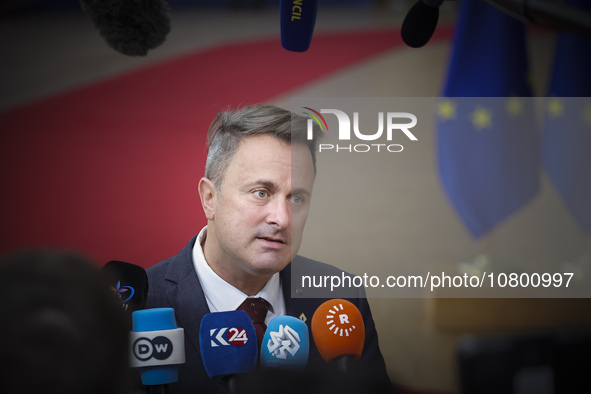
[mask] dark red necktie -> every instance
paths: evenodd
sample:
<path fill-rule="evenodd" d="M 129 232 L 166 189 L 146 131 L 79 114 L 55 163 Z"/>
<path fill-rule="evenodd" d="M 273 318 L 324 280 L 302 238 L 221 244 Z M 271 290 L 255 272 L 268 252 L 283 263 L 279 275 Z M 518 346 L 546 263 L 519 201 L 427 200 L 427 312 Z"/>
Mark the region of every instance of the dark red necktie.
<path fill-rule="evenodd" d="M 270 305 L 265 299 L 258 297 L 260 298 L 247 298 L 236 310 L 243 310 L 248 314 L 252 321 L 256 332 L 259 351 L 267 327 L 265 323 L 265 319 Z"/>

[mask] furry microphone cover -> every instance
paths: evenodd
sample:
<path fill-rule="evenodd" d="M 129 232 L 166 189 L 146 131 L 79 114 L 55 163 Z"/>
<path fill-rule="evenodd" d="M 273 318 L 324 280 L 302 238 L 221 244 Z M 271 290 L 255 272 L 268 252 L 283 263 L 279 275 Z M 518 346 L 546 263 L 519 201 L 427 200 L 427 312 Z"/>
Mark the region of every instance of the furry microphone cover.
<path fill-rule="evenodd" d="M 81 0 L 82 8 L 110 47 L 123 54 L 131 56 L 145 56 L 149 50 L 155 48 L 164 42 L 170 30 L 170 19 L 166 3 L 161 0 Z"/>

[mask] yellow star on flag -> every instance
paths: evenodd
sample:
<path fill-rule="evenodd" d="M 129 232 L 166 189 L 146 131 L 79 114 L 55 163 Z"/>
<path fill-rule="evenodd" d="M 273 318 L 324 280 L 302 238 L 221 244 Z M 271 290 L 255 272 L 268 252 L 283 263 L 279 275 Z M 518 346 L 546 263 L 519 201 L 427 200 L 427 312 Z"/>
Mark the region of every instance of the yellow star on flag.
<path fill-rule="evenodd" d="M 492 124 L 492 116 L 491 111 L 484 108 L 478 105 L 471 115 L 471 119 L 474 126 L 477 130 L 481 130 L 485 128 L 490 128 Z"/>
<path fill-rule="evenodd" d="M 450 100 L 446 100 L 440 103 L 439 102 L 438 112 L 437 112 L 439 116 L 445 120 L 454 119 L 456 116 L 456 107 L 455 103 Z"/>
<path fill-rule="evenodd" d="M 523 109 L 523 105 L 521 99 L 517 97 L 512 97 L 507 100 L 506 105 L 506 109 L 510 115 L 516 116 L 520 114 L 521 113 Z"/>
<path fill-rule="evenodd" d="M 583 116 L 583 120 L 587 126 L 591 126 L 591 104 L 588 104 L 583 111 L 582 116 Z"/>
<path fill-rule="evenodd" d="M 551 117 L 555 119 L 564 115 L 564 107 L 562 101 L 556 98 L 552 98 L 548 103 L 548 112 Z"/>

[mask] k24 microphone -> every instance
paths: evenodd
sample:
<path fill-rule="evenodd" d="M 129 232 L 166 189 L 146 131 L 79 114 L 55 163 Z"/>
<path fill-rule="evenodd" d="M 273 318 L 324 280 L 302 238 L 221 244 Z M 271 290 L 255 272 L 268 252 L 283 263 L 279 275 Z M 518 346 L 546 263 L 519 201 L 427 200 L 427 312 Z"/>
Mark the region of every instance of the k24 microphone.
<path fill-rule="evenodd" d="M 130 363 L 132 367 L 138 368 L 143 384 L 149 386 L 165 385 L 178 381 L 179 364 L 185 364 L 184 332 L 182 328 L 177 327 L 173 308 L 155 308 L 135 311 L 132 315 L 133 330 L 130 334 Z"/>
<path fill-rule="evenodd" d="M 147 299 L 148 287 L 148 279 L 144 268 L 134 264 L 113 260 L 105 264 L 101 270 L 101 273 L 106 276 L 107 281 L 113 293 L 121 305 L 122 309 L 130 313 L 144 308 Z"/>
<path fill-rule="evenodd" d="M 365 340 L 365 328 L 362 316 L 358 308 L 349 301 L 341 299 L 333 299 L 326 302 L 319 306 L 312 318 L 311 325 L 313 339 L 320 354 L 326 362 L 333 362 L 337 364 L 341 370 L 348 370 L 350 364 L 358 360 L 362 353 Z"/>
<path fill-rule="evenodd" d="M 316 19 L 318 4 L 318 0 L 281 0 L 280 5 L 280 13 L 281 45 L 287 50 L 295 52 L 303 52 L 308 50 L 312 39 Z"/>
<path fill-rule="evenodd" d="M 258 343 L 255 329 L 251 319 L 246 312 L 239 310 L 234 311 L 207 313 L 201 321 L 199 336 L 202 360 L 207 373 L 216 383 L 230 386 L 231 391 L 235 378 L 238 374 L 250 372 L 255 368 L 258 356 Z"/>
<path fill-rule="evenodd" d="M 292 371 L 300 371 L 305 368 L 308 360 L 309 352 L 309 335 L 307 325 L 299 319 L 291 316 L 275 316 L 269 323 L 263 339 L 260 353 L 261 355 L 261 367 L 268 369 L 288 369 Z"/>

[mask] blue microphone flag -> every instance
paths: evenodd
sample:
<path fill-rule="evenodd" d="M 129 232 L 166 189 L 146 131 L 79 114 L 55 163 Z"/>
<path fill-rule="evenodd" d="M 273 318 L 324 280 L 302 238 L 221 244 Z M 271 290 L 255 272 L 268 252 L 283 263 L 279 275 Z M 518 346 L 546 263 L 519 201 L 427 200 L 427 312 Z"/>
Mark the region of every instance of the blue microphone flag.
<path fill-rule="evenodd" d="M 309 334 L 307 325 L 301 320 L 291 316 L 276 316 L 269 323 L 262 342 L 261 351 L 261 367 L 269 369 L 280 368 L 294 370 L 292 371 L 303 370 L 306 366 L 309 353 Z"/>
<path fill-rule="evenodd" d="M 255 368 L 258 356 L 258 343 L 253 323 L 245 311 L 235 311 L 208 313 L 204 316 L 201 322 L 199 337 L 202 360 L 207 374 L 212 378 L 250 372 Z"/>

